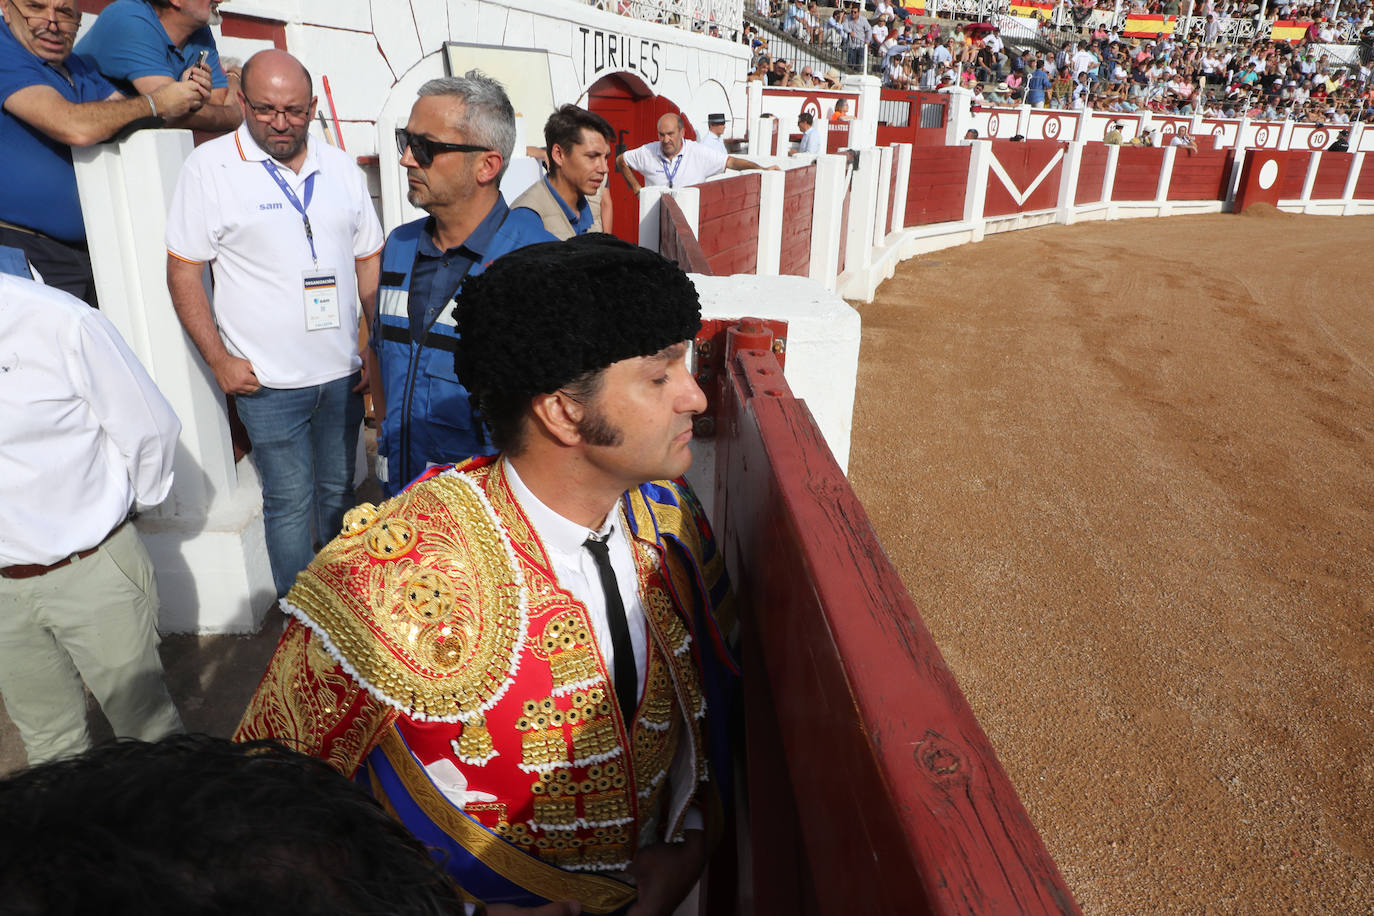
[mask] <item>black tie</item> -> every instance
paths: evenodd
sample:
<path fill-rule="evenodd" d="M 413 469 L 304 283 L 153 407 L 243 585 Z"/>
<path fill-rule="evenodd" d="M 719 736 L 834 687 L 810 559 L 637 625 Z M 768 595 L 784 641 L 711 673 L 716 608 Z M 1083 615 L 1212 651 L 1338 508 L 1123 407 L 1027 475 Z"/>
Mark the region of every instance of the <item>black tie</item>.
<path fill-rule="evenodd" d="M 615 576 L 610 563 L 608 546 L 604 540 L 591 536 L 584 542 L 584 546 L 591 552 L 597 567 L 604 594 L 614 656 L 613 678 L 618 702 L 628 731 L 635 711 L 638 685 L 633 652 L 626 615 Z"/>

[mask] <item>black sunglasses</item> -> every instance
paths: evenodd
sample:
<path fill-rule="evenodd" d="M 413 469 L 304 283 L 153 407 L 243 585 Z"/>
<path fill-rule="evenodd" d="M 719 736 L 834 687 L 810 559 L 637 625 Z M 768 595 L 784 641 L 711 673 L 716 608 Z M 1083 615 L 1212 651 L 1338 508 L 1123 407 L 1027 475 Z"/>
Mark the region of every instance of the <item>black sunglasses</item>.
<path fill-rule="evenodd" d="M 405 129 L 399 128 L 394 131 L 399 155 L 403 156 L 408 147 L 416 163 L 422 167 L 428 167 L 433 163 L 435 155 L 442 152 L 492 152 L 492 148 L 470 144 L 454 144 L 437 141 L 411 133 Z"/>

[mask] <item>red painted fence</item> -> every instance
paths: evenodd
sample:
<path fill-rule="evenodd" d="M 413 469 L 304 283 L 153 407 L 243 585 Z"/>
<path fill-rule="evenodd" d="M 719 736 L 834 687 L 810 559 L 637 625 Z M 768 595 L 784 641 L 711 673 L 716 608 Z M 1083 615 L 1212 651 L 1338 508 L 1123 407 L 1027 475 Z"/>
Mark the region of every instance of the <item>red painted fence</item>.
<path fill-rule="evenodd" d="M 782 225 L 783 229 L 779 270 L 781 274 L 805 276 L 809 275 L 815 193 L 816 167 L 814 163 L 805 167 L 790 169 L 785 174 Z"/>
<path fill-rule="evenodd" d="M 912 147 L 905 216 L 905 226 L 915 226 L 963 219 L 968 184 L 971 147 L 966 146 Z"/>
<path fill-rule="evenodd" d="M 741 174 L 725 180 L 700 184 L 698 237 L 713 274 L 720 276 L 741 273 L 755 273 L 757 266 L 759 227 L 759 208 L 761 176 L 757 172 Z"/>
<path fill-rule="evenodd" d="M 1075 914 L 1079 910 L 1005 773 L 803 402 L 791 396 L 775 356 L 766 348 L 727 354 L 717 445 L 716 523 L 741 598 L 748 779 L 752 912 L 762 916 L 804 914 Z"/>

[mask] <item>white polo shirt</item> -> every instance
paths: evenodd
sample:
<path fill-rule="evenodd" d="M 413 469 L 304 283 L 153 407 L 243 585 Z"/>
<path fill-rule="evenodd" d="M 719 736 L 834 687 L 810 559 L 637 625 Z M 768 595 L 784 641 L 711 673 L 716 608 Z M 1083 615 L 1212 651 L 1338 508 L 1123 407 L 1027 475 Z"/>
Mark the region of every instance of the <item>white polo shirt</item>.
<path fill-rule="evenodd" d="M 697 184 L 724 171 L 729 157 L 727 153 L 691 140 L 683 140 L 681 149 L 671 161 L 663 155 L 660 142 L 655 141 L 625 153 L 625 160 L 628 165 L 643 176 L 645 186 L 665 186 L 679 188 Z"/>
<path fill-rule="evenodd" d="M 379 252 L 385 239 L 361 170 L 345 152 L 311 138 L 299 174 L 279 164 L 277 170 L 304 205 L 308 178 L 316 175 L 308 208 L 317 261 L 312 258 L 301 215 L 263 164 L 271 157 L 254 142 L 246 126 L 195 148 L 183 166 L 168 216 L 166 242 L 169 255 L 193 263 L 211 262 L 215 285 L 213 312 L 228 352 L 248 360 L 262 385 L 273 388 L 298 388 L 332 381 L 356 371 L 360 365 L 357 345 L 359 312 L 355 261 Z M 305 272 L 332 272 L 337 280 L 339 326 L 323 330 L 307 330 L 304 291 Z"/>

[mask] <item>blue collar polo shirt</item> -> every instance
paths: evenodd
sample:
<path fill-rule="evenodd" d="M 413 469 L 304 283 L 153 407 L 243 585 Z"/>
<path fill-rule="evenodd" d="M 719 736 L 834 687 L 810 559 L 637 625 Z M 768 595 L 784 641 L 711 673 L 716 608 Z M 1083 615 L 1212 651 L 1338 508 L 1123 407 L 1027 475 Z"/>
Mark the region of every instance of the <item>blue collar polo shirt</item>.
<path fill-rule="evenodd" d="M 0 150 L 4 151 L 7 177 L 0 185 L 0 219 L 70 244 L 84 243 L 85 233 L 70 148 L 0 108 Z M 70 55 L 64 63 L 66 74 L 30 52 L 16 40 L 6 25 L 0 22 L 0 107 L 14 92 L 36 85 L 51 86 L 70 102 L 79 103 L 107 100 L 117 93 L 114 86 L 77 54 Z"/>
<path fill-rule="evenodd" d="M 434 222 L 431 216 L 420 236 L 412 275 L 408 307 L 412 340 L 423 340 L 425 333 L 438 317 L 475 264 L 481 263 L 497 231 L 506 220 L 509 210 L 504 197 L 500 196 L 484 218 L 462 243 L 444 251 L 439 250 L 432 237 Z"/>
<path fill-rule="evenodd" d="M 148 76 L 167 76 L 179 81 L 183 72 L 196 63 L 200 50 L 208 51 L 207 64 L 210 68 L 212 89 L 227 88 L 227 81 L 219 59 L 213 35 L 208 26 L 203 26 L 191 34 L 183 48 L 179 48 L 173 43 L 152 6 L 144 0 L 117 0 L 100 14 L 95 23 L 76 46 L 76 51 L 81 54 L 126 95 L 137 95 L 132 80 Z"/>

